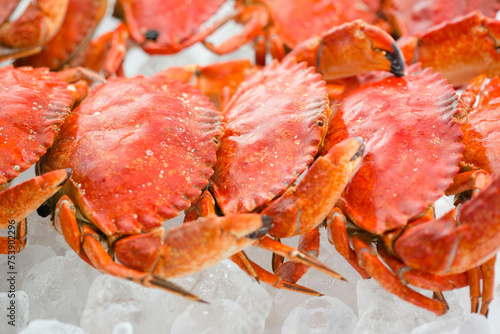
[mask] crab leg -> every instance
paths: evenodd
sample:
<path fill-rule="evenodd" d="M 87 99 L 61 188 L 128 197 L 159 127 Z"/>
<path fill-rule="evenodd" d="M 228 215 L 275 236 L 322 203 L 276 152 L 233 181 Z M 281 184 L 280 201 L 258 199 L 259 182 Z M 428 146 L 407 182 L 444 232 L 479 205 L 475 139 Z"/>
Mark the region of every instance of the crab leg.
<path fill-rule="evenodd" d="M 413 227 L 401 235 L 394 243 L 394 249 L 404 263 L 414 268 L 437 274 L 460 273 L 480 265 L 494 256 L 500 247 L 500 238 L 497 237 L 500 232 L 500 179 L 496 179 L 480 193 L 462 205 L 457 220 L 455 210 L 451 211 L 439 219 Z"/>
<path fill-rule="evenodd" d="M 314 37 L 300 44 L 287 55 L 285 59 L 294 58 L 297 62 L 306 61 L 309 66 L 315 66 L 318 72 L 322 74 L 323 78 L 328 81 L 357 75 L 373 70 L 380 70 L 389 71 L 398 76 L 403 76 L 405 67 L 403 56 L 400 49 L 392 37 L 379 28 L 368 24 L 360 20 L 356 20 L 336 27 L 321 36 Z"/>
<path fill-rule="evenodd" d="M 359 260 L 359 265 L 372 277 L 386 290 L 398 296 L 402 299 L 413 304 L 431 311 L 438 315 L 441 315 L 447 312 L 448 308 L 446 302 L 429 298 L 409 288 L 405 285 L 401 283 L 399 279 L 379 260 L 374 250 L 357 236 L 353 236 L 352 239 L 356 254 Z"/>
<path fill-rule="evenodd" d="M 248 259 L 245 253 L 242 251 L 231 256 L 231 259 L 242 269 L 257 280 L 262 281 L 276 288 L 281 288 L 313 295 L 320 295 L 319 293 L 313 290 L 285 280 L 277 275 L 271 273 L 260 267 L 252 261 Z M 186 210 L 185 218 L 184 222 L 192 222 L 201 217 L 215 216 L 215 202 L 210 192 L 205 191 L 200 197 L 190 208 Z M 308 256 L 292 248 L 288 248 L 289 252 L 293 251 L 297 252 L 306 258 Z M 277 244 L 281 245 L 279 242 Z"/>
<path fill-rule="evenodd" d="M 356 254 L 352 248 L 350 247 L 349 238 L 346 226 L 346 218 L 342 212 L 339 208 L 333 208 L 332 212 L 329 215 L 326 223 L 329 242 L 334 245 L 336 249 L 351 265 L 361 276 L 362 278 L 367 279 L 371 276 L 358 264 L 358 260 Z"/>
<path fill-rule="evenodd" d="M 0 208 L 0 228 L 3 229 L 9 227 L 9 221 L 19 222 L 35 210 L 49 198 L 61 189 L 63 183 L 71 176 L 71 169 L 60 169 L 35 177 L 8 189 L 0 193 L 0 202 L 2 205 Z"/>
<path fill-rule="evenodd" d="M 435 291 L 447 291 L 465 287 L 470 284 L 466 273 L 447 275 L 436 275 L 420 271 L 405 265 L 405 264 L 389 254 L 386 249 L 382 244 L 377 244 L 377 252 L 384 261 L 392 270 L 392 271 L 398 275 L 403 283 L 418 287 Z"/>
<path fill-rule="evenodd" d="M 332 147 L 326 155 L 316 159 L 303 178 L 296 187 L 292 186 L 283 194 L 260 213 L 273 218 L 274 226 L 269 235 L 279 238 L 288 237 L 305 233 L 312 233 L 301 238 L 300 251 L 315 251 L 317 256 L 319 249 L 319 233 L 312 232 L 325 219 L 339 198 L 342 192 L 360 166 L 364 147 L 362 138 L 356 137 L 346 140 Z M 304 265 L 287 264 L 283 269 L 278 269 L 278 263 L 282 263 L 282 258 L 275 261 L 274 271 L 288 281 L 295 282 L 306 273 L 307 269 Z"/>
<path fill-rule="evenodd" d="M 273 217 L 274 227 L 270 232 L 272 236 L 281 238 L 294 236 L 314 229 L 325 219 L 334 206 L 344 189 L 356 172 L 361 164 L 364 147 L 362 137 L 355 137 L 344 140 L 330 149 L 327 154 L 316 159 L 297 186 L 288 188 L 286 192 L 260 213 Z"/>
<path fill-rule="evenodd" d="M 261 248 L 268 250 L 286 258 L 291 261 L 299 263 L 312 267 L 333 277 L 337 279 L 345 280 L 342 276 L 331 269 L 330 268 L 313 257 L 301 252 L 296 249 L 292 247 L 287 246 L 268 237 L 266 235 L 257 241 L 255 245 Z"/>
<path fill-rule="evenodd" d="M 268 231 L 272 225 L 272 221 L 269 217 L 253 214 L 239 214 L 222 217 L 210 216 L 169 230 L 163 239 L 163 228 L 158 229 L 142 234 L 125 236 L 114 243 L 114 253 L 123 265 L 116 263 L 109 255 L 99 241 L 100 235 L 87 225 L 83 225 L 80 229 L 76 220 L 75 211 L 71 201 L 67 196 L 63 196 L 56 205 L 55 223 L 60 226 L 66 241 L 80 257 L 102 272 L 129 279 L 141 284 L 164 289 L 190 299 L 202 301 L 197 297 L 164 279 L 184 276 L 206 268 L 235 253 L 253 243 L 255 238 L 259 238 Z"/>
<path fill-rule="evenodd" d="M 283 263 L 283 258 L 273 253 L 273 272 L 280 277 L 289 282 L 296 282 L 309 270 L 309 266 L 291 261 Z M 300 252 L 305 253 L 317 258 L 319 254 L 320 236 L 318 228 L 315 228 L 310 231 L 305 233 L 300 236 L 299 244 L 297 248 Z"/>
<path fill-rule="evenodd" d="M 15 234 L 15 238 L 13 239 L 10 237 L 6 237 L 0 236 L 0 254 L 11 254 L 11 252 L 17 253 L 24 249 L 27 241 L 26 235 L 27 229 L 27 219 L 25 218 L 17 224 Z"/>
<path fill-rule="evenodd" d="M 279 276 L 271 273 L 258 265 L 252 261 L 250 261 L 250 266 L 256 273 L 260 281 L 267 283 L 275 288 L 288 290 L 302 293 L 314 296 L 322 296 L 322 294 L 316 291 L 294 283 L 285 280 Z M 239 267 L 246 271 L 249 275 L 253 276 L 247 269 L 249 266 L 242 262 L 242 261 L 239 257 L 235 258 L 233 255 L 232 259 Z"/>
<path fill-rule="evenodd" d="M 495 279 L 494 278 L 495 271 L 494 271 L 496 259 L 496 256 L 495 256 L 480 267 L 482 275 L 483 281 L 483 285 L 482 302 L 481 306 L 480 313 L 487 316 L 488 312 L 489 303 L 493 300 L 494 294 Z"/>
<path fill-rule="evenodd" d="M 244 27 L 242 32 L 234 36 L 217 46 L 209 42 L 203 41 L 204 46 L 211 51 L 219 55 L 229 53 L 236 50 L 243 45 L 249 42 L 258 36 L 261 35 L 264 29 L 269 22 L 269 12 L 261 6 L 247 6 L 235 16 L 235 20 L 243 23 Z"/>

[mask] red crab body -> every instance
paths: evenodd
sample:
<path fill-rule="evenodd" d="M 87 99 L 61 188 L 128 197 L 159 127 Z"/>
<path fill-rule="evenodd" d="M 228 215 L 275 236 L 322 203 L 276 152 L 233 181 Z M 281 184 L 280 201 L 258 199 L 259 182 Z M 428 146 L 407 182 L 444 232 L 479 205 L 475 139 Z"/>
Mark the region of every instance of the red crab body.
<path fill-rule="evenodd" d="M 256 212 L 272 217 L 276 227 L 269 234 L 284 237 L 303 233 L 316 232 L 316 227 L 334 205 L 343 188 L 355 172 L 361 159 L 362 139 L 349 139 L 331 151 L 329 156 L 318 160 L 310 167 L 302 185 L 291 186 L 313 161 L 324 136 L 330 111 L 326 86 L 322 78 L 304 63 L 296 64 L 293 60 L 280 64 L 276 62 L 248 75 L 239 86 L 223 112 L 226 125 L 217 154 L 217 160 L 211 180 L 211 189 L 218 204 L 225 215 L 237 213 Z M 265 282 L 274 286 L 314 294 L 318 293 L 266 272 L 243 256 L 239 255 L 232 258 L 244 269 Z M 257 245 L 305 265 L 313 266 L 335 277 L 341 277 L 311 257 L 264 237 Z M 213 216 L 216 212 L 210 208 L 213 204 L 208 194 L 186 213 L 186 222 L 201 216 Z M 300 250 L 305 250 L 313 244 L 314 240 Z"/>
<path fill-rule="evenodd" d="M 176 216 L 182 210 L 186 209 L 201 193 L 213 171 L 211 167 L 215 162 L 216 141 L 221 131 L 221 115 L 207 99 L 189 85 L 157 75 L 148 79 L 143 77 L 110 79 L 107 83 L 93 89 L 90 95 L 67 119 L 54 145 L 42 162 L 43 170 L 53 170 L 67 165 L 75 169 L 73 175 L 63 190 L 69 197 L 64 196 L 57 205 L 56 217 L 70 246 L 85 260 L 100 270 L 147 285 L 162 287 L 191 298 L 196 297 L 164 280 L 168 277 L 178 277 L 204 268 L 253 242 L 249 235 L 260 228 L 268 229 L 269 222 L 257 215 L 233 216 L 222 218 L 210 218 L 197 222 L 190 227 L 180 227 L 169 232 L 163 237 L 163 221 Z M 97 230 L 78 226 L 70 202 L 75 203 L 84 216 Z M 115 263 L 97 240 L 100 234 L 107 238 L 121 264 Z"/>
<path fill-rule="evenodd" d="M 69 112 L 73 99 L 73 90 L 69 88 L 67 83 L 61 79 L 59 74 L 52 73 L 46 68 L 33 69 L 28 67 L 15 69 L 11 67 L 5 67 L 0 69 L 0 127 L 0 228 L 6 228 L 11 221 L 20 222 L 29 214 L 55 193 L 69 176 L 66 170 L 57 170 L 30 180 L 6 190 L 12 180 L 39 160 L 40 158 L 52 144 L 64 119 Z M 21 225 L 21 231 L 17 238 L 15 251 L 19 251 L 24 246 L 25 220 Z M 12 250 L 8 248 L 7 238 L 0 237 L 0 254 Z"/>
<path fill-rule="evenodd" d="M 124 18 L 131 36 L 133 40 L 140 44 L 146 52 L 153 54 L 159 53 L 164 54 L 175 53 L 205 38 L 208 35 L 197 36 L 203 23 L 209 19 L 220 7 L 226 1 L 222 0 L 211 1 L 197 0 L 193 0 L 188 3 L 184 1 L 160 0 L 149 1 L 141 0 L 118 0 L 115 11 Z"/>
<path fill-rule="evenodd" d="M 470 11 L 478 10 L 488 17 L 495 17 L 496 13 L 500 8 L 500 3 L 496 0 L 469 0 L 465 1 L 443 0 L 391 0 L 384 2 L 384 11 L 395 18 L 398 27 L 399 35 L 409 36 L 424 32 L 430 28 L 441 23 L 469 13 Z"/>
<path fill-rule="evenodd" d="M 261 5 L 266 7 L 270 15 L 271 21 L 281 39 L 288 48 L 292 49 L 297 45 L 315 35 L 320 35 L 334 27 L 357 19 L 361 19 L 367 23 L 372 24 L 376 23 L 377 19 L 376 13 L 379 9 L 379 1 L 359 0 L 352 2 L 330 0 L 326 1 L 316 0 L 312 1 L 308 0 L 291 1 L 283 0 L 258 0 L 253 2 L 253 5 Z"/>
<path fill-rule="evenodd" d="M 463 85 L 482 73 L 492 77 L 500 74 L 500 56 L 497 50 L 500 38 L 500 21 L 484 16 L 477 10 L 467 15 L 456 18 L 450 21 L 446 21 L 412 37 L 399 42 L 407 63 L 421 62 L 424 67 L 431 67 L 435 71 L 439 72 L 455 86 Z"/>
<path fill-rule="evenodd" d="M 7 21 L 13 13 L 20 1 L 14 1 L 10 0 L 0 6 L 0 60 L 18 56 L 25 56 L 40 51 L 42 46 L 50 40 L 57 32 L 61 26 L 67 10 L 69 0 L 43 0 L 31 2 L 20 16 L 13 22 Z"/>
<path fill-rule="evenodd" d="M 60 28 L 52 39 L 44 44 L 44 49 L 35 55 L 17 60 L 15 65 L 28 65 L 36 67 L 48 67 L 53 70 L 59 70 L 69 63 L 73 58 L 87 46 L 97 26 L 103 17 L 107 6 L 107 0 L 69 0 L 66 14 Z"/>
<path fill-rule="evenodd" d="M 420 223 L 425 226 L 427 221 L 433 219 L 432 215 L 421 214 L 439 198 L 452 183 L 457 172 L 463 146 L 461 142 L 462 134 L 459 124 L 451 117 L 456 113 L 457 101 L 454 90 L 439 74 L 413 66 L 404 78 L 391 77 L 365 84 L 347 94 L 338 104 L 337 110 L 331 120 L 323 151 L 347 137 L 355 135 L 366 138 L 366 152 L 361 167 L 340 198 L 338 205 L 349 219 L 362 230 L 381 236 L 392 255 L 397 257 L 399 249 L 394 249 L 393 243 L 400 234 L 411 235 L 412 228 L 406 227 L 409 221 L 413 221 L 409 226 Z M 446 311 L 446 303 L 429 299 L 412 291 L 400 282 L 372 255 L 368 258 L 364 251 L 374 252 L 357 235 L 352 236 L 355 253 L 350 252 L 347 237 L 347 232 L 338 212 L 334 210 L 328 222 L 337 248 L 357 268 L 362 267 L 369 275 L 377 279 L 388 290 L 415 304 L 441 314 Z M 408 281 L 419 286 L 436 290 L 444 290 L 464 286 L 467 281 L 462 276 L 445 278 L 420 273 L 417 279 Z M 422 243 L 421 237 L 407 237 L 400 247 Z M 424 260 L 432 262 L 435 258 L 429 257 Z M 380 251 L 384 259 L 390 256 Z"/>
<path fill-rule="evenodd" d="M 464 108 L 466 113 L 462 119 L 462 128 L 464 132 L 464 149 L 462 163 L 463 167 L 474 170 L 479 169 L 484 171 L 495 179 L 499 177 L 500 173 L 500 106 L 498 98 L 500 94 L 500 81 L 499 77 L 494 77 L 486 83 L 487 76 L 483 75 L 476 78 L 469 83 L 466 90 L 461 97 L 465 104 Z"/>

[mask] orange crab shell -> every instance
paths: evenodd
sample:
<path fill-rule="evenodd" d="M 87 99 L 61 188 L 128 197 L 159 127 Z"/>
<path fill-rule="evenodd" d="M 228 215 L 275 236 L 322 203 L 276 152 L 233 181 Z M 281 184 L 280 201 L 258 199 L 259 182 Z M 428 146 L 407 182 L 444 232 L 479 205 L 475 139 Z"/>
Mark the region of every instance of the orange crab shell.
<path fill-rule="evenodd" d="M 499 99 L 500 93 L 500 77 L 494 77 L 481 89 L 486 78 L 485 76 L 481 76 L 471 81 L 467 88 L 467 91 L 475 91 L 476 95 L 481 90 L 481 95 L 477 107 L 473 108 L 467 115 L 462 125 L 462 129 L 464 132 L 464 150 L 462 163 L 467 166 L 474 168 L 480 168 L 491 174 L 496 179 L 500 174 L 500 150 L 497 148 L 500 141 L 500 120 L 499 116 L 500 108 L 500 103 Z M 470 86 L 478 86 L 477 90 Z"/>
<path fill-rule="evenodd" d="M 174 217 L 180 211 L 189 207 L 192 200 L 199 196 L 213 172 L 211 167 L 216 161 L 216 138 L 221 134 L 221 115 L 207 98 L 189 85 L 157 76 L 148 79 L 143 77 L 113 79 L 93 89 L 84 102 L 69 116 L 52 148 L 41 162 L 44 169 L 51 170 L 64 166 L 73 168 L 73 176 L 65 186 L 65 191 L 88 219 L 107 235 L 140 233 L 162 225 L 164 220 Z"/>
<path fill-rule="evenodd" d="M 68 9 L 61 27 L 52 39 L 44 46 L 44 50 L 32 56 L 16 60 L 16 66 L 23 65 L 28 65 L 36 67 L 48 67 L 54 70 L 60 69 L 71 59 L 86 46 L 105 13 L 107 6 L 107 0 L 69 0 Z"/>
<path fill-rule="evenodd" d="M 50 40 L 59 29 L 64 19 L 67 9 L 69 0 L 39 0 L 31 3 L 17 20 L 12 23 L 0 21 L 3 24 L 0 29 L 0 43 L 11 48 L 21 49 L 28 48 L 44 44 L 46 41 Z M 1 11 L 0 17 L 8 18 L 19 2 L 19 0 L 12 9 L 13 2 L 9 0 Z"/>
<path fill-rule="evenodd" d="M 326 86 L 322 78 L 304 63 L 296 64 L 293 60 L 280 64 L 276 61 L 262 70 L 248 76 L 240 86 L 223 112 L 226 123 L 225 131 L 217 154 L 218 158 L 211 181 L 215 198 L 225 214 L 239 212 L 249 212 L 265 204 L 287 189 L 312 162 L 326 131 L 327 120 L 331 112 L 328 101 Z"/>
<path fill-rule="evenodd" d="M 355 0 L 351 2 L 330 0 L 297 0 L 293 1 L 285 0 L 261 0 L 256 2 L 261 2 L 268 7 L 274 24 L 278 33 L 288 47 L 293 48 L 300 43 L 315 35 L 320 35 L 334 27 L 344 23 L 359 19 L 372 24 L 377 20 L 376 13 L 379 8 L 379 1 L 367 0 Z"/>
<path fill-rule="evenodd" d="M 498 1 L 484 0 L 469 0 L 465 1 L 445 0 L 392 0 L 386 2 L 384 10 L 392 13 L 404 25 L 403 29 L 410 35 L 423 32 L 427 30 L 431 27 L 445 21 L 454 19 L 459 16 L 464 15 L 474 10 L 479 10 L 485 15 L 491 17 L 495 17 L 496 12 L 500 9 L 500 4 Z"/>
<path fill-rule="evenodd" d="M 162 46 L 172 46 L 172 53 L 180 51 L 175 47 L 181 44 L 195 33 L 205 21 L 207 21 L 219 8 L 226 0 L 204 1 L 206 0 L 192 0 L 188 3 L 183 0 L 172 1 L 170 0 L 118 0 L 116 11 L 120 12 L 124 17 L 130 32 L 131 37 L 137 42 L 141 44 L 146 43 L 148 39 L 147 34 L 151 32 L 154 36 L 155 44 Z"/>
<path fill-rule="evenodd" d="M 458 124 L 452 117 L 456 110 L 457 100 L 454 89 L 437 73 L 433 73 L 428 69 L 422 71 L 418 65 L 409 68 L 406 77 L 391 77 L 364 85 L 350 93 L 341 100 L 331 120 L 322 153 L 326 152 L 335 144 L 348 137 L 360 136 L 366 139 L 365 155 L 360 169 L 346 188 L 339 202 L 339 206 L 357 225 L 373 233 L 377 234 L 403 226 L 410 219 L 418 215 L 427 207 L 443 195 L 444 191 L 450 186 L 457 171 L 463 148 L 461 141 L 463 135 Z"/>
<path fill-rule="evenodd" d="M 29 67 L 24 67 L 15 69 L 11 67 L 0 68 L 0 129 L 0 185 L 16 177 L 22 172 L 26 170 L 40 158 L 52 144 L 65 117 L 69 113 L 72 100 L 72 95 L 68 89 L 68 84 L 60 79 L 46 68 L 33 69 Z"/>

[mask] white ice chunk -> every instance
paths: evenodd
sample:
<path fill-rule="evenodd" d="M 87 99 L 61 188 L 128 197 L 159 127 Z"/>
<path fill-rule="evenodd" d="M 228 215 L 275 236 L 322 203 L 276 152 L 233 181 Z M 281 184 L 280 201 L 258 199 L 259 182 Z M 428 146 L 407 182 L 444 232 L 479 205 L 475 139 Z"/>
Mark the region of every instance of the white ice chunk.
<path fill-rule="evenodd" d="M 130 322 L 119 322 L 114 328 L 112 334 L 132 334 L 134 333 L 133 326 Z"/>
<path fill-rule="evenodd" d="M 64 239 L 63 235 L 56 231 L 51 220 L 50 221 L 50 216 L 45 218 L 40 217 L 36 212 L 34 212 L 28 216 L 28 245 L 32 246 L 34 245 L 38 245 L 50 248 L 58 255 L 64 256 L 65 254 L 70 248 Z"/>
<path fill-rule="evenodd" d="M 0 323 L 0 333 L 10 334 L 11 333 L 15 333 L 27 327 L 29 315 L 29 302 L 27 294 L 23 291 L 17 291 L 13 292 L 0 292 L 0 309 L 3 311 L 4 317 Z"/>
<path fill-rule="evenodd" d="M 128 281 L 105 275 L 96 279 L 90 290 L 86 306 L 82 317 L 81 326 L 89 334 L 105 331 L 110 332 L 117 323 L 124 321 L 130 321 L 137 333 L 168 332 L 177 317 L 195 303 L 184 298 L 153 288 L 146 288 Z M 217 300 L 224 299 L 230 300 L 238 305 L 249 319 L 248 326 L 255 328 L 255 332 L 262 331 L 271 306 L 271 299 L 268 293 L 256 282 L 229 260 L 223 262 L 199 273 L 180 279 L 172 280 L 177 284 L 197 295 L 211 304 L 207 307 L 218 308 Z"/>
<path fill-rule="evenodd" d="M 46 260 L 49 258 L 56 256 L 56 254 L 51 248 L 37 245 L 32 245 L 28 244 L 24 250 L 19 253 L 14 255 L 14 257 L 10 260 L 14 262 L 14 272 L 16 272 L 16 284 L 19 288 L 22 284 L 22 283 L 26 278 L 26 274 L 30 271 L 33 266 Z M 2 255 L 0 258 L 0 268 L 8 268 L 8 257 Z M 9 282 L 2 279 L 0 282 L 0 291 L 9 291 Z"/>
<path fill-rule="evenodd" d="M 491 302 L 489 306 L 488 321 L 492 330 L 492 334 L 500 334 L 500 298 L 499 300 L 497 296 L 497 299 L 495 299 Z"/>
<path fill-rule="evenodd" d="M 329 333 L 343 333 L 347 334 L 352 333 L 357 322 L 358 318 L 348 306 L 337 298 L 326 296 L 314 297 L 310 298 L 293 310 L 285 321 L 282 328 L 282 334 L 295 334 L 308 333 L 312 334 Z"/>
<path fill-rule="evenodd" d="M 346 278 L 347 282 L 335 279 L 322 272 L 311 268 L 297 283 L 304 286 L 315 290 L 327 296 L 338 298 L 356 313 L 357 311 L 356 288 L 356 282 L 362 278 L 345 259 L 336 251 L 334 246 L 329 243 L 327 238 L 325 229 L 320 229 L 321 238 L 320 245 L 319 260 Z M 288 316 L 292 310 L 311 297 L 300 293 L 286 290 L 279 290 L 266 285 L 266 288 L 273 297 L 273 302 L 271 314 L 268 320 L 267 326 L 280 326 Z M 259 250 L 258 264 L 271 271 L 271 254 L 267 251 L 263 252 Z M 298 238 L 282 239 L 282 242 L 293 247 L 297 247 L 298 243 Z M 253 254 L 254 250 L 246 251 L 252 260 L 254 259 Z"/>
<path fill-rule="evenodd" d="M 405 301 L 383 289 L 373 278 L 366 280 L 360 280 L 357 287 L 358 299 L 359 321 L 354 332 L 355 334 L 376 333 L 407 333 L 417 326 L 437 319 L 436 315 L 429 311 L 418 307 Z"/>
<path fill-rule="evenodd" d="M 68 324 L 60 322 L 56 320 L 35 320 L 31 321 L 28 327 L 18 334 L 39 334 L 43 333 L 58 334 L 85 334 L 81 328 Z"/>
<path fill-rule="evenodd" d="M 81 320 L 81 326 L 87 334 L 111 333 L 119 323 L 128 322 L 134 327 L 136 333 L 169 333 L 173 322 L 185 307 L 183 298 L 158 289 L 144 287 L 135 283 L 108 275 L 102 275 L 97 277 L 90 288 L 86 304 Z"/>
<path fill-rule="evenodd" d="M 172 326 L 171 334 L 198 334 L 221 333 L 242 334 L 259 333 L 263 333 L 263 327 L 260 328 L 256 326 L 256 322 L 251 319 L 249 314 L 244 311 L 241 306 L 230 300 L 224 299 L 218 299 L 208 304 L 204 304 L 198 303 L 190 305 L 175 321 Z"/>
<path fill-rule="evenodd" d="M 86 301 L 89 287 L 93 280 L 100 274 L 93 268 L 83 261 L 78 256 L 73 250 L 69 250 L 65 256 L 55 256 L 35 265 L 27 272 L 21 288 L 28 294 L 30 301 L 30 321 L 36 319 L 49 319 L 53 318 L 71 324 L 79 324 L 81 315 Z"/>

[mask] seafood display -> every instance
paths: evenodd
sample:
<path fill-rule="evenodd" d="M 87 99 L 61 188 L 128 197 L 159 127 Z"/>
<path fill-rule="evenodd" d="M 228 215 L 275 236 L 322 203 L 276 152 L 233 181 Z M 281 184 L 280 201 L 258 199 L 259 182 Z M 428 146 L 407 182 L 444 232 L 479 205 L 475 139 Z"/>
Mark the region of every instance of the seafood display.
<path fill-rule="evenodd" d="M 35 1 L 11 0 L 0 6 L 0 242 L 0 256 L 20 256 L 29 247 L 31 219 L 45 215 L 82 265 L 153 290 L 166 291 L 195 306 L 211 302 L 209 293 L 183 281 L 227 262 L 274 295 L 292 293 L 301 295 L 337 297 L 328 286 L 371 279 L 388 292 L 436 317 L 455 312 L 451 292 L 467 290 L 469 295 L 468 311 L 488 318 L 499 297 L 495 276 L 496 256 L 500 249 L 500 21 L 494 17 L 500 6 L 499 0 L 464 1 L 457 5 L 447 0 L 411 1 L 252 0 L 212 1 L 186 0 L 51 0 Z M 150 77 L 128 70 L 137 55 L 154 64 Z M 322 254 L 326 248 L 351 267 L 346 275 Z M 322 275 L 322 286 L 308 280 L 311 271 Z M 204 54 L 211 54 L 217 62 L 196 61 Z M 438 201 L 449 201 L 447 209 L 437 209 Z M 194 55 L 188 62 L 177 61 L 190 52 Z M 227 26 L 240 28 L 218 36 Z"/>

